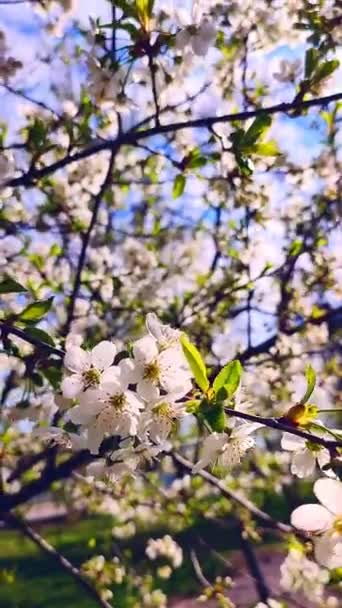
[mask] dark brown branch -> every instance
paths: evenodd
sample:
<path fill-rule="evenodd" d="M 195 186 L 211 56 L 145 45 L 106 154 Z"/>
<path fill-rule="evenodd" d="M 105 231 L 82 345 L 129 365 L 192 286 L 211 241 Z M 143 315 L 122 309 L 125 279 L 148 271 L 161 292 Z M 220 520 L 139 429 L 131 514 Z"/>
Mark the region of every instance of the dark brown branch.
<path fill-rule="evenodd" d="M 117 139 L 97 142 L 86 148 L 72 155 L 69 155 L 41 169 L 37 169 L 33 168 L 23 175 L 6 181 L 3 185 L 8 187 L 27 186 L 33 186 L 36 181 L 72 163 L 89 157 L 99 152 L 106 150 L 113 150 L 117 151 L 122 145 L 132 145 L 143 139 L 166 133 L 172 133 L 181 130 L 191 128 L 211 128 L 214 124 L 221 123 L 248 120 L 264 114 L 286 113 L 296 109 L 305 109 L 319 105 L 323 106 L 342 99 L 342 92 L 330 95 L 299 102 L 298 101 L 274 105 L 249 111 L 236 113 L 220 116 L 216 116 L 197 119 L 156 126 L 149 129 L 138 131 L 133 129 L 120 135 Z"/>
<path fill-rule="evenodd" d="M 9 324 L 4 321 L 0 321 L 0 329 L 2 334 L 6 336 L 11 334 L 17 336 L 23 340 L 29 343 L 43 351 L 47 351 L 51 354 L 55 355 L 61 358 L 64 358 L 65 353 L 62 349 L 58 349 L 30 335 L 27 335 L 25 331 L 19 328 Z"/>
<path fill-rule="evenodd" d="M 83 237 L 82 245 L 77 267 L 73 288 L 69 303 L 67 310 L 67 319 L 61 335 L 67 335 L 70 329 L 71 324 L 73 320 L 74 311 L 76 302 L 81 284 L 81 276 L 86 260 L 86 254 L 92 232 L 96 224 L 99 210 L 104 195 L 107 189 L 110 185 L 115 157 L 118 148 L 114 148 L 112 151 L 107 172 L 105 178 L 99 191 L 94 200 L 94 203 L 91 220 L 87 230 Z"/>
<path fill-rule="evenodd" d="M 310 433 L 310 432 L 303 430 L 274 418 L 265 417 L 253 415 L 226 407 L 225 412 L 238 418 L 254 422 L 258 422 L 268 427 L 295 435 L 322 446 L 330 450 L 333 450 L 337 448 L 342 448 L 342 440 L 329 440 Z"/>
<path fill-rule="evenodd" d="M 61 554 L 53 547 L 30 526 L 22 519 L 12 514 L 7 514 L 3 519 L 9 524 L 20 531 L 25 536 L 28 538 L 44 552 L 57 562 L 69 575 L 73 577 L 78 584 L 83 588 L 89 596 L 97 602 L 97 604 L 103 608 L 112 608 L 112 605 L 102 598 L 97 590 L 94 586 L 66 557 Z"/>
<path fill-rule="evenodd" d="M 248 536 L 243 524 L 239 519 L 238 525 L 241 547 L 248 570 L 253 578 L 258 595 L 261 602 L 266 602 L 270 596 L 270 592 L 269 590 L 251 543 L 248 538 Z"/>

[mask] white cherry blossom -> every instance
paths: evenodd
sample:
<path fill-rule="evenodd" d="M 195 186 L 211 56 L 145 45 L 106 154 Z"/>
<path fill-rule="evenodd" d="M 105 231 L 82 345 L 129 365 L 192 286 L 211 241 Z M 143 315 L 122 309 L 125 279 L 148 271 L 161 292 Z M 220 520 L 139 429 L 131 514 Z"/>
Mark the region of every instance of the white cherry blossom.
<path fill-rule="evenodd" d="M 139 423 L 139 431 L 138 433 L 141 438 L 149 439 L 154 443 L 159 443 L 166 440 L 170 433 L 176 420 L 181 418 L 186 414 L 186 410 L 184 404 L 176 402 L 178 395 L 169 394 L 161 396 L 158 400 L 149 404 L 141 416 Z"/>
<path fill-rule="evenodd" d="M 294 510 L 291 516 L 291 522 L 294 527 L 317 536 L 313 538 L 316 561 L 327 568 L 336 568 L 342 566 L 342 483 L 338 480 L 326 478 L 321 478 L 315 482 L 313 490 L 317 498 L 321 504 L 308 504 L 302 505 Z"/>
<path fill-rule="evenodd" d="M 311 475 L 314 473 L 316 466 L 316 461 L 323 473 L 329 476 L 334 476 L 332 469 L 323 469 L 330 461 L 330 455 L 327 449 L 316 444 L 310 444 L 303 438 L 288 433 L 284 433 L 281 442 L 281 447 L 293 453 L 291 465 L 291 472 L 299 478 L 303 478 Z"/>
<path fill-rule="evenodd" d="M 250 435 L 264 425 L 258 423 L 242 423 L 233 428 L 231 434 L 213 432 L 204 440 L 201 457 L 197 464 L 193 468 L 193 472 L 197 472 L 210 464 L 217 464 L 222 467 L 232 467 L 240 463 L 246 452 L 255 445 L 255 441 Z"/>
<path fill-rule="evenodd" d="M 184 8 L 177 10 L 175 16 L 182 29 L 176 34 L 176 48 L 182 52 L 190 45 L 194 54 L 200 56 L 206 56 L 210 46 L 215 43 L 216 35 L 216 28 L 212 20 L 204 16 L 204 8 L 206 8 L 202 3 L 194 1 L 192 7 L 191 14 Z"/>
<path fill-rule="evenodd" d="M 90 352 L 85 350 L 78 346 L 74 346 L 67 347 L 64 362 L 64 366 L 71 374 L 64 378 L 61 385 L 62 392 L 64 397 L 72 399 L 78 397 L 81 393 L 90 389 L 95 389 L 100 387 L 101 382 L 108 382 L 117 378 L 118 372 L 118 368 L 112 365 L 116 354 L 116 347 L 112 342 L 106 341 L 102 341 L 93 348 Z"/>
<path fill-rule="evenodd" d="M 104 383 L 102 388 L 98 390 L 89 390 L 82 394 L 80 398 L 80 405 L 76 406 L 69 411 L 69 417 L 72 422 L 87 428 L 87 446 L 91 453 L 97 454 L 104 437 L 109 435 L 130 436 L 136 435 L 138 426 L 138 420 L 143 403 L 135 393 L 127 389 L 127 384 L 123 383 L 118 374 L 116 381 L 112 380 L 110 382 Z"/>
<path fill-rule="evenodd" d="M 177 392 L 180 397 L 185 395 L 191 388 L 191 375 L 180 345 L 172 346 L 161 351 L 158 347 L 158 342 L 152 336 L 148 335 L 136 341 L 133 345 L 133 359 L 125 359 L 119 363 L 123 375 L 129 384 L 137 384 L 137 392 L 141 397 L 147 401 L 158 399 L 161 389 L 167 392 Z"/>

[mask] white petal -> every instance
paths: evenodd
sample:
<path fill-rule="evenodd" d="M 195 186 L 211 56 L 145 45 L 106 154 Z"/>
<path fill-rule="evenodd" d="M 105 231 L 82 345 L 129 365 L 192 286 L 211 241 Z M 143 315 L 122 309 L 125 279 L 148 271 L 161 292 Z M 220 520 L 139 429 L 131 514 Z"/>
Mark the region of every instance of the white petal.
<path fill-rule="evenodd" d="M 140 379 L 141 381 L 144 371 L 143 366 L 138 364 L 130 358 L 125 358 L 119 362 L 118 366 L 121 371 L 121 376 L 122 384 L 127 386 L 130 384 L 136 384 Z"/>
<path fill-rule="evenodd" d="M 255 422 L 252 423 L 245 423 L 241 424 L 233 430 L 233 437 L 236 438 L 246 437 L 265 425 Z"/>
<path fill-rule="evenodd" d="M 175 48 L 178 50 L 182 51 L 187 45 L 190 42 L 191 36 L 188 31 L 185 29 L 180 31 L 176 34 L 175 41 Z"/>
<path fill-rule="evenodd" d="M 101 387 L 108 384 L 112 382 L 119 383 L 120 383 L 120 368 L 117 366 L 110 366 L 104 370 L 101 376 L 101 380 L 100 383 Z"/>
<path fill-rule="evenodd" d="M 80 376 L 76 374 L 72 374 L 74 375 L 64 378 L 61 384 L 61 388 L 64 398 L 72 399 L 78 396 L 82 390 L 83 386 L 82 380 Z"/>
<path fill-rule="evenodd" d="M 323 478 L 316 481 L 313 489 L 316 496 L 320 503 L 330 511 L 335 514 L 339 514 L 341 512 L 342 500 L 342 484 L 339 480 Z"/>
<path fill-rule="evenodd" d="M 315 548 L 314 546 L 315 556 L 316 560 L 322 565 L 330 569 L 338 568 L 342 567 L 342 541 L 336 537 L 332 536 L 328 533 L 319 538 L 315 540 Z"/>
<path fill-rule="evenodd" d="M 223 447 L 227 444 L 228 438 L 227 433 L 220 433 L 214 432 L 209 435 L 204 441 L 200 460 L 195 465 L 192 470 L 194 474 L 195 473 L 204 468 L 209 464 L 215 461 Z"/>
<path fill-rule="evenodd" d="M 159 391 L 158 387 L 153 384 L 149 381 L 144 379 L 137 383 L 137 392 L 140 397 L 146 401 L 152 401 L 158 398 L 159 396 Z"/>
<path fill-rule="evenodd" d="M 295 475 L 301 478 L 307 477 L 313 474 L 316 464 L 316 459 L 313 453 L 309 449 L 303 448 L 305 449 L 294 454 L 291 467 L 291 472 Z"/>
<path fill-rule="evenodd" d="M 333 522 L 333 517 L 326 508 L 318 504 L 305 504 L 294 510 L 291 515 L 291 522 L 294 527 L 304 531 L 316 533 L 324 531 L 330 528 Z"/>
<path fill-rule="evenodd" d="M 64 366 L 70 370 L 76 372 L 81 372 L 85 370 L 90 364 L 90 354 L 81 348 L 77 346 L 73 346 L 67 349 L 66 354 L 64 358 Z"/>
<path fill-rule="evenodd" d="M 134 357 L 136 361 L 142 363 L 142 364 L 151 362 L 158 354 L 158 349 L 156 340 L 151 336 L 146 336 L 136 341 L 133 345 L 133 351 Z"/>
<path fill-rule="evenodd" d="M 102 341 L 94 347 L 91 352 L 91 361 L 95 368 L 102 370 L 106 369 L 112 365 L 117 351 L 116 346 L 112 342 L 108 341 Z"/>
<path fill-rule="evenodd" d="M 199 34 L 197 35 L 192 37 L 191 40 L 191 45 L 194 53 L 199 56 L 204 57 L 207 53 L 211 42 L 204 38 Z"/>
<path fill-rule="evenodd" d="M 305 441 L 306 440 L 301 437 L 296 436 L 290 433 L 284 433 L 281 440 L 281 447 L 285 450 L 291 451 L 295 451 L 303 449 L 305 446 Z"/>
<path fill-rule="evenodd" d="M 103 459 L 98 459 L 92 463 L 88 465 L 86 469 L 87 475 L 92 476 L 96 478 L 101 476 L 105 473 L 106 469 L 106 461 Z"/>
<path fill-rule="evenodd" d="M 104 436 L 101 429 L 96 425 L 93 425 L 88 428 L 87 443 L 87 447 L 93 455 L 94 454 L 98 454 L 99 452 L 99 448 L 101 444 L 104 437 Z"/>

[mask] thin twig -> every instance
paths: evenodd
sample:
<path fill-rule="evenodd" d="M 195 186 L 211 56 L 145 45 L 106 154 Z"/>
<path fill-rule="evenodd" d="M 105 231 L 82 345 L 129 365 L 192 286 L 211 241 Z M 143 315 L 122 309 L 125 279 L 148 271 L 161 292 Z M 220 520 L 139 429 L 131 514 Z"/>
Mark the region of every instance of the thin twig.
<path fill-rule="evenodd" d="M 117 150 L 115 147 L 112 151 L 107 172 L 105 178 L 97 195 L 94 200 L 94 203 L 91 220 L 87 230 L 83 237 L 81 250 L 78 261 L 72 293 L 70 297 L 69 304 L 67 310 L 67 319 L 62 332 L 62 335 L 67 335 L 69 332 L 72 321 L 73 321 L 74 311 L 81 283 L 82 272 L 86 261 L 86 254 L 92 232 L 96 224 L 99 210 L 104 195 L 108 187 L 110 186 L 114 162 Z"/>
<path fill-rule="evenodd" d="M 220 491 L 224 497 L 239 504 L 245 508 L 257 518 L 265 522 L 269 527 L 277 529 L 284 533 L 294 533 L 295 529 L 291 526 L 278 521 L 274 519 L 268 514 L 259 508 L 247 498 L 226 487 L 224 483 L 208 472 L 204 470 L 200 470 L 197 474 L 198 475 L 207 481 L 213 486 L 220 490 Z M 171 455 L 174 460 L 190 471 L 193 469 L 193 463 L 176 452 L 172 452 Z"/>
<path fill-rule="evenodd" d="M 80 586 L 103 608 L 112 608 L 112 605 L 102 598 L 97 590 L 90 581 L 82 575 L 79 569 L 74 566 L 67 558 L 60 553 L 42 537 L 29 525 L 22 519 L 12 514 L 8 514 L 2 517 L 5 521 L 20 531 L 43 551 L 56 561 L 69 575 L 73 577 Z"/>

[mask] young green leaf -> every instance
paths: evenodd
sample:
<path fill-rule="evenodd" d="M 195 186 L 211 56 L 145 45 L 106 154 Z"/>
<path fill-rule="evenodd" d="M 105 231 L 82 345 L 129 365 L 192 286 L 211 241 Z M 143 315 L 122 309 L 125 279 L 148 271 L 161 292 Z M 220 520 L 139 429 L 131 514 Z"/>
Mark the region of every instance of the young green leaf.
<path fill-rule="evenodd" d="M 179 197 L 183 194 L 185 187 L 186 183 L 186 179 L 184 175 L 182 174 L 178 174 L 174 180 L 172 194 L 174 199 L 175 199 Z"/>
<path fill-rule="evenodd" d="M 50 309 L 53 301 L 53 297 L 51 297 L 47 300 L 43 301 L 38 301 L 28 305 L 17 317 L 19 321 L 26 322 L 30 322 L 34 321 L 35 322 L 41 320 Z"/>
<path fill-rule="evenodd" d="M 330 60 L 325 62 L 318 66 L 312 79 L 314 83 L 317 83 L 323 80 L 328 77 L 338 68 L 340 64 L 338 60 L 336 59 L 334 60 Z"/>
<path fill-rule="evenodd" d="M 220 433 L 224 431 L 226 424 L 226 416 L 223 405 L 219 404 L 214 404 L 209 408 L 207 409 L 203 415 L 204 419 L 209 425 L 212 431 Z"/>
<path fill-rule="evenodd" d="M 4 279 L 0 284 L 0 294 L 15 293 L 20 293 L 25 292 L 28 290 L 19 283 L 10 277 L 8 276 L 4 278 Z"/>
<path fill-rule="evenodd" d="M 46 344 L 53 347 L 56 345 L 51 337 L 51 336 L 44 331 L 39 328 L 33 327 L 28 326 L 25 330 L 25 334 L 36 339 L 37 339 Z"/>
<path fill-rule="evenodd" d="M 272 119 L 270 115 L 266 114 L 263 114 L 255 118 L 255 119 L 244 135 L 242 139 L 241 146 L 243 149 L 248 148 L 256 143 L 258 139 L 261 139 L 272 124 Z"/>
<path fill-rule="evenodd" d="M 313 48 L 309 48 L 306 52 L 305 59 L 305 78 L 310 78 L 316 67 L 319 59 L 319 53 L 317 49 Z"/>
<path fill-rule="evenodd" d="M 261 156 L 276 156 L 280 154 L 280 150 L 279 149 L 276 141 L 274 140 L 269 140 L 269 141 L 256 144 L 254 151 L 257 154 Z"/>
<path fill-rule="evenodd" d="M 225 366 L 222 369 L 216 377 L 213 383 L 213 389 L 216 395 L 223 387 L 226 391 L 228 397 L 232 397 L 238 388 L 241 380 L 242 368 L 241 364 L 239 360 L 233 360 Z"/>
<path fill-rule="evenodd" d="M 314 390 L 316 382 L 316 376 L 315 371 L 311 365 L 308 365 L 306 368 L 305 375 L 307 383 L 307 388 L 305 394 L 301 400 L 300 404 L 305 404 L 310 398 Z"/>
<path fill-rule="evenodd" d="M 184 334 L 181 338 L 181 343 L 184 354 L 187 360 L 191 370 L 195 378 L 196 383 L 203 392 L 206 392 L 209 387 L 209 381 L 207 377 L 207 373 L 205 364 L 201 355 L 196 346 L 191 343 Z"/>

